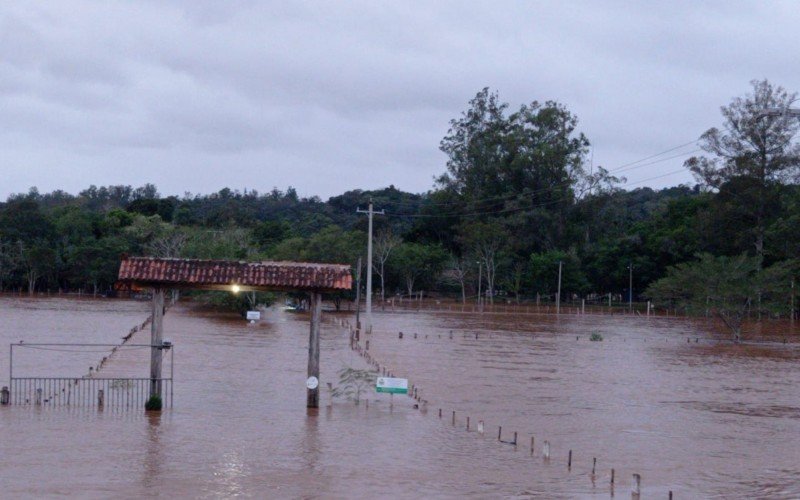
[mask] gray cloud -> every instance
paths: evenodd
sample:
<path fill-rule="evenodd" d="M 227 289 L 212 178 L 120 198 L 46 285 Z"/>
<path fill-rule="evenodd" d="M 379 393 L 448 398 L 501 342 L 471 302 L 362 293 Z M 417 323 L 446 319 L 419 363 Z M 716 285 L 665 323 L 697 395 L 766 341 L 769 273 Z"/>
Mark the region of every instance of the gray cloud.
<path fill-rule="evenodd" d="M 61 188 L 74 192 L 91 184 L 156 182 L 163 193 L 210 192 L 225 186 L 266 190 L 294 185 L 302 195 L 330 196 L 351 188 L 374 188 L 392 184 L 411 191 L 426 191 L 445 165 L 437 146 L 451 119 L 459 115 L 480 87 L 491 86 L 514 107 L 533 100 L 559 100 L 580 117 L 582 130 L 594 145 L 594 162 L 610 169 L 697 138 L 706 129 L 720 123 L 719 107 L 748 90 L 748 80 L 766 77 L 790 89 L 800 89 L 793 55 L 800 39 L 797 29 L 800 13 L 793 2 L 484 2 L 150 2 L 106 3 L 66 1 L 48 4 L 17 2 L 0 5 L 0 166 L 3 172 L 0 197 L 36 185 L 42 190 Z M 666 186 L 692 180 L 688 172 L 653 178 L 681 168 L 681 158 L 625 172 L 632 185 Z"/>

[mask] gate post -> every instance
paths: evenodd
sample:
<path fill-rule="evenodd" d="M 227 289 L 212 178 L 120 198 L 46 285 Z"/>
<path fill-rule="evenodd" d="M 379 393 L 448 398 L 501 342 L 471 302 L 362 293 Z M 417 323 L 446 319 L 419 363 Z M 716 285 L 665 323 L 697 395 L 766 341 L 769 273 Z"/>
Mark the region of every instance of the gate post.
<path fill-rule="evenodd" d="M 150 396 L 158 395 L 161 398 L 162 386 L 161 380 L 162 376 L 162 349 L 164 302 L 164 289 L 159 287 L 154 287 L 152 295 L 151 349 L 150 380 Z"/>
<path fill-rule="evenodd" d="M 319 402 L 320 347 L 320 330 L 322 299 L 321 293 L 315 291 L 310 293 L 310 310 L 311 314 L 309 343 L 308 354 L 308 372 L 309 382 L 313 376 L 317 381 L 315 386 L 307 385 L 307 408 L 319 408 Z"/>

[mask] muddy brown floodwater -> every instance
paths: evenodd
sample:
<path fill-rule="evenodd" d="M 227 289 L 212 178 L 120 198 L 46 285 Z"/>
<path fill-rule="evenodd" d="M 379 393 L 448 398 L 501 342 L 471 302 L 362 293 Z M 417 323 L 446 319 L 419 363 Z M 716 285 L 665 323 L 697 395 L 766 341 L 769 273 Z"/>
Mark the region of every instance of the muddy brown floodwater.
<path fill-rule="evenodd" d="M 388 396 L 369 393 L 369 405 L 333 400 L 323 388 L 320 412 L 306 413 L 305 399 L 308 323 L 305 315 L 273 310 L 254 326 L 233 315 L 205 311 L 188 303 L 173 307 L 165 317 L 165 337 L 175 342 L 175 406 L 154 417 L 137 410 L 20 406 L 0 407 L 0 498 L 71 496 L 86 498 L 136 498 L 147 496 L 210 498 L 367 498 L 532 497 L 547 498 L 630 497 L 632 473 L 642 474 L 642 498 L 665 498 L 671 489 L 677 498 L 800 498 L 800 347 L 797 330 L 785 323 L 769 323 L 769 330 L 751 335 L 760 342 L 732 346 L 713 325 L 673 318 L 638 318 L 621 316 L 469 313 L 396 311 L 376 314 L 369 353 L 398 376 L 409 377 L 428 407 L 416 411 L 410 398 L 396 395 L 390 409 Z M 1 297 L 0 385 L 6 385 L 10 342 L 114 343 L 147 316 L 149 303 L 136 301 Z M 81 376 L 105 354 L 15 348 L 15 374 Z M 366 367 L 365 361 L 349 348 L 347 331 L 329 320 L 323 325 L 321 385 L 338 382 L 336 371 L 345 366 Z M 147 376 L 147 352 L 130 349 L 111 359 L 103 369 L 106 375 Z M 503 441 L 518 433 L 518 446 L 497 442 L 498 426 L 503 426 Z M 149 343 L 149 330 L 135 334 L 133 343 Z M 552 446 L 549 463 L 541 457 L 544 440 Z M 615 468 L 615 489 L 609 488 L 610 469 Z M 484 420 L 485 435 L 475 432 L 479 420 Z M 535 436 L 535 456 L 530 455 L 530 436 Z M 573 454 L 571 470 L 566 467 L 569 449 Z M 328 318 L 353 319 L 345 312 Z M 596 331 L 604 341 L 588 341 Z M 591 475 L 593 457 L 597 459 L 596 475 Z"/>

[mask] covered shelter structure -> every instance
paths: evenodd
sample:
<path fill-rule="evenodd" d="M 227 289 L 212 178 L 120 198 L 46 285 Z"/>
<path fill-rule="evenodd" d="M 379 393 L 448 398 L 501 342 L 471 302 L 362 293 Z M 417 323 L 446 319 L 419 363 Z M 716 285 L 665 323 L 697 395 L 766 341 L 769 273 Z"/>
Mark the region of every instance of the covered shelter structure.
<path fill-rule="evenodd" d="M 150 374 L 150 395 L 161 395 L 161 375 L 162 353 L 165 346 L 163 339 L 164 296 L 167 289 L 187 289 L 220 290 L 232 292 L 245 291 L 287 291 L 308 293 L 311 315 L 308 354 L 308 377 L 318 381 L 319 377 L 321 309 L 323 293 L 347 291 L 353 287 L 350 265 L 312 263 L 263 261 L 259 262 L 122 256 L 118 278 L 119 285 L 152 289 L 151 355 Z M 319 408 L 319 384 L 310 383 L 307 388 L 307 408 Z"/>

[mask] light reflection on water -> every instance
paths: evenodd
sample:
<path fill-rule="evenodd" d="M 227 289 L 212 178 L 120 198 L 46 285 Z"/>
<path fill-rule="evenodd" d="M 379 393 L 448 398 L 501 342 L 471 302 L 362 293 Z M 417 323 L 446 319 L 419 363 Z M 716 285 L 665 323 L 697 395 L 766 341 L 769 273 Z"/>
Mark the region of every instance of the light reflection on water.
<path fill-rule="evenodd" d="M 366 366 L 347 346 L 347 333 L 327 323 L 322 330 L 322 404 L 318 414 L 306 413 L 304 388 L 308 326 L 305 316 L 272 311 L 259 325 L 250 326 L 238 318 L 181 305 L 171 310 L 165 318 L 166 335 L 176 344 L 175 408 L 157 416 L 136 412 L 62 408 L 0 407 L 0 484 L 12 496 L 136 497 L 155 494 L 208 498 L 239 497 L 519 497 L 568 498 L 609 495 L 609 469 L 616 468 L 616 495 L 629 495 L 631 473 L 641 473 L 646 496 L 663 496 L 672 489 L 678 497 L 750 497 L 791 498 L 800 496 L 799 351 L 795 345 L 737 346 L 707 343 L 722 336 L 704 324 L 679 320 L 509 314 L 393 313 L 375 314 L 376 332 L 369 337 L 373 356 L 420 387 L 422 397 L 430 401 L 427 413 L 414 410 L 410 399 L 398 396 L 391 411 L 386 396 L 372 395 L 369 406 L 336 401 L 330 408 L 326 385 L 342 366 Z M 0 341 L 114 342 L 148 314 L 147 302 L 3 298 Z M 147 373 L 146 360 L 122 357 L 107 368 L 112 373 Z M 87 360 L 60 357 L 56 368 L 85 370 Z M 518 431 L 518 447 L 497 443 L 496 432 L 502 424 L 505 440 Z M 552 444 L 552 460 L 545 464 L 540 455 L 544 439 Z M 487 423 L 483 437 L 474 430 L 479 419 Z M 530 457 L 529 438 L 536 435 L 536 455 Z M 604 342 L 587 341 L 593 331 L 603 334 Z M 598 458 L 597 476 L 591 477 L 591 457 Z M 566 456 L 573 449 L 573 468 L 567 471 Z M 135 341 L 148 343 L 147 332 L 141 332 Z M 451 410 L 458 412 L 456 426 L 450 424 Z M 7 373 L 7 359 L 1 359 L 0 373 Z M 465 431 L 465 416 L 471 416 L 471 431 Z"/>

